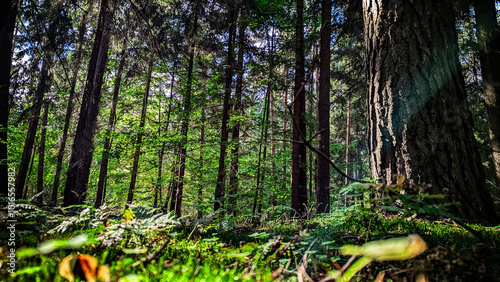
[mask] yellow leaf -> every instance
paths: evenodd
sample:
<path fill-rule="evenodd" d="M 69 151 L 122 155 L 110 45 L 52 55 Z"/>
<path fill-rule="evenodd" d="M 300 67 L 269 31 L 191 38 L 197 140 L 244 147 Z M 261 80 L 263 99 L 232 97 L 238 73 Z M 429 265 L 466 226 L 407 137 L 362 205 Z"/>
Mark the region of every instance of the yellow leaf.
<path fill-rule="evenodd" d="M 98 267 L 98 262 L 96 258 L 92 256 L 88 255 L 80 255 L 76 256 L 70 255 L 63 259 L 59 265 L 59 274 L 71 282 L 75 281 L 76 277 L 83 281 L 92 282 L 101 281 L 110 282 L 110 272 L 108 266 L 104 265 Z"/>
<path fill-rule="evenodd" d="M 394 238 L 383 240 L 368 242 L 361 246 L 345 245 L 340 248 L 343 255 L 347 255 L 366 256 L 379 261 L 396 260 L 404 260 L 412 258 L 420 254 L 426 250 L 426 242 L 418 235 L 414 234 L 406 237 Z"/>
<path fill-rule="evenodd" d="M 73 274 L 73 268 L 76 260 L 73 255 L 68 255 L 63 259 L 59 265 L 59 273 L 62 277 L 67 279 L 68 281 L 72 282 L 76 279 L 75 278 Z"/>

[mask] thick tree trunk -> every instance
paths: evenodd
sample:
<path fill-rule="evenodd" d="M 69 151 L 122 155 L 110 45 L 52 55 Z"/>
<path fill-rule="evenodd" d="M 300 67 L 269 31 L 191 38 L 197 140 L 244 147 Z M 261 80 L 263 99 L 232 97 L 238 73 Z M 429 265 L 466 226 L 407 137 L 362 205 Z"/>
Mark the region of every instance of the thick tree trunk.
<path fill-rule="evenodd" d="M 150 87 L 151 82 L 153 65 L 154 61 L 151 56 L 148 67 L 147 78 L 143 100 L 142 107 L 141 116 L 136 143 L 135 153 L 134 154 L 133 165 L 131 175 L 131 179 L 128 194 L 127 201 L 128 205 L 132 203 L 134 194 L 137 176 L 138 169 L 142 143 L 144 132 L 145 123 L 147 110 L 147 106 L 149 97 Z"/>
<path fill-rule="evenodd" d="M 320 69 L 319 86 L 318 109 L 318 149 L 326 156 L 330 157 L 330 50 L 331 28 L 331 15 L 332 1 L 328 0 L 322 0 L 322 24 L 320 32 Z M 330 165 L 325 158 L 319 157 L 317 161 L 316 199 L 316 213 L 328 213 L 330 210 L 330 195 L 329 191 L 330 183 Z"/>
<path fill-rule="evenodd" d="M 42 116 L 42 126 L 40 139 L 38 153 L 38 166 L 37 173 L 38 171 L 37 178 L 37 194 L 39 194 L 36 200 L 38 206 L 41 206 L 43 203 L 44 178 L 44 168 L 45 150 L 45 146 L 47 127 L 48 117 L 49 105 L 49 101 L 45 101 L 44 108 L 44 112 Z"/>
<path fill-rule="evenodd" d="M 96 196 L 94 207 L 98 208 L 102 205 L 103 201 L 104 184 L 106 179 L 107 175 L 109 160 L 109 155 L 111 147 L 111 136 L 114 130 L 114 126 L 116 117 L 116 111 L 118 99 L 120 91 L 121 82 L 126 59 L 127 55 L 127 40 L 124 40 L 123 45 L 123 49 L 120 55 L 120 60 L 115 80 L 111 107 L 106 130 L 105 137 L 104 145 L 101 162 L 98 181 Z"/>
<path fill-rule="evenodd" d="M 399 175 L 404 175 L 409 183 L 427 183 L 433 185 L 430 192 L 447 194 L 447 200 L 461 204 L 452 207 L 451 212 L 457 216 L 469 219 L 482 220 L 492 223 L 498 222 L 492 199 L 487 189 L 484 170 L 476 147 L 472 130 L 473 124 L 466 97 L 464 81 L 460 67 L 454 17 L 451 12 L 453 8 L 449 1 L 422 0 L 413 2 L 403 1 L 364 0 L 365 41 L 368 88 L 368 100 L 367 98 L 371 178 L 381 178 L 384 182 L 393 183 Z"/>
<path fill-rule="evenodd" d="M 101 88 L 108 57 L 108 50 L 111 33 L 111 21 L 113 20 L 115 0 L 102 0 L 100 9 L 98 25 L 89 65 L 87 78 L 81 105 L 79 121 L 77 127 L 68 170 L 64 193 L 64 200 L 63 205 L 66 206 L 77 204 L 82 204 L 86 201 L 87 187 L 93 153 L 93 143 L 97 119 L 101 97 Z"/>
<path fill-rule="evenodd" d="M 223 107 L 221 131 L 221 140 L 217 181 L 214 196 L 215 201 L 214 206 L 214 211 L 217 211 L 221 207 L 220 198 L 224 197 L 225 180 L 226 172 L 225 163 L 227 152 L 226 153 L 228 138 L 228 132 L 227 125 L 229 118 L 230 99 L 233 71 L 233 46 L 235 26 L 234 25 L 234 7 L 231 7 L 232 3 L 228 0 L 228 5 L 230 5 L 229 18 L 228 22 L 229 28 L 228 48 L 226 73 L 225 84 L 225 90 L 223 103 Z"/>
<path fill-rule="evenodd" d="M 14 187 L 8 185 L 8 153 L 7 142 L 8 134 L 7 134 L 9 111 L 9 102 L 10 75 L 12 60 L 12 52 L 13 36 L 18 6 L 18 0 L 3 0 L 0 5 L 0 67 L 0 94 L 0 197 L 7 196 L 9 191 L 14 194 Z"/>
<path fill-rule="evenodd" d="M 292 211 L 292 216 L 302 216 L 306 213 L 307 197 L 306 147 L 301 136 L 306 134 L 305 113 L 305 91 L 304 46 L 303 15 L 304 0 L 297 0 L 296 39 L 296 50 L 295 83 L 293 101 L 294 110 L 293 115 L 293 135 L 292 156 L 292 172 L 291 195 L 291 208 L 296 211 Z"/>
<path fill-rule="evenodd" d="M 238 42 L 239 45 L 238 56 L 237 76 L 235 90 L 234 107 L 233 111 L 236 116 L 242 116 L 242 100 L 244 65 L 243 59 L 245 46 L 245 32 L 246 26 L 242 25 L 239 29 Z M 240 120 L 236 120 L 232 129 L 232 139 L 233 146 L 231 150 L 231 158 L 228 195 L 234 195 L 238 193 L 238 188 L 239 152 L 240 143 L 239 139 L 240 135 Z M 229 212 L 236 216 L 237 212 L 237 201 L 235 197 L 228 199 Z"/>
<path fill-rule="evenodd" d="M 497 15 L 494 0 L 475 0 L 474 5 L 476 20 L 476 27 L 479 46 L 479 53 L 485 100 L 488 118 L 490 141 L 492 149 L 492 154 L 495 171 L 496 193 L 500 198 L 500 67 L 500 28 L 497 22 Z"/>
<path fill-rule="evenodd" d="M 73 77 L 72 77 L 67 105 L 65 118 L 59 151 L 57 156 L 57 160 L 56 169 L 50 204 L 54 206 L 57 202 L 57 198 L 59 189 L 60 177 L 62 169 L 63 159 L 67 141 L 69 128 L 74 106 L 74 101 L 76 86 L 78 78 L 78 73 L 80 69 L 83 51 L 88 14 L 88 12 L 83 14 L 83 18 L 80 24 L 78 37 L 77 44 L 75 52 L 75 58 L 73 66 Z"/>

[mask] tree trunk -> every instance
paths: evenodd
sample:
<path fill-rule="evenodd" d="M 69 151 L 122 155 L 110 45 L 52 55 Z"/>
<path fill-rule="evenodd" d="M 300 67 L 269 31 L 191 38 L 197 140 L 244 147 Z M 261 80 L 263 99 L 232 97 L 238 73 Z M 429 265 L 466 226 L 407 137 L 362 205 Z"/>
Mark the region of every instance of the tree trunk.
<path fill-rule="evenodd" d="M 345 156 L 346 164 L 346 168 L 345 172 L 347 176 L 351 172 L 349 171 L 350 161 L 351 163 L 350 153 L 351 155 L 349 144 L 350 146 L 351 140 L 351 97 L 350 93 L 347 93 L 347 110 L 346 131 L 346 151 Z M 349 184 L 349 181 L 346 177 L 345 180 L 344 184 L 347 185 Z"/>
<path fill-rule="evenodd" d="M 38 158 L 37 181 L 37 194 L 39 194 L 36 200 L 38 206 L 42 206 L 43 202 L 44 176 L 44 166 L 45 150 L 45 146 L 47 127 L 48 117 L 49 105 L 49 101 L 45 101 L 44 108 L 44 112 L 42 116 L 42 126 L 40 139 L 38 153 L 39 160 Z"/>
<path fill-rule="evenodd" d="M 127 39 L 125 39 L 123 43 L 123 49 L 120 55 L 120 60 L 115 80 L 111 108 L 105 135 L 104 147 L 103 150 L 100 168 L 97 188 L 96 197 L 94 207 L 98 208 L 102 205 L 103 201 L 104 184 L 107 176 L 110 148 L 111 150 L 111 136 L 114 131 L 114 127 L 116 116 L 116 110 L 120 89 L 123 72 L 124 67 L 127 56 Z"/>
<path fill-rule="evenodd" d="M 234 25 L 234 7 L 231 7 L 232 3 L 228 0 L 229 10 L 228 22 L 229 26 L 228 51 L 226 66 L 225 91 L 224 95 L 223 106 L 221 133 L 221 140 L 218 170 L 218 176 L 214 196 L 215 200 L 214 207 L 214 211 L 216 211 L 221 207 L 220 198 L 224 196 L 225 176 L 226 176 L 225 161 L 227 153 L 226 151 L 228 139 L 228 132 L 227 125 L 229 118 L 229 113 L 231 89 L 233 72 L 233 46 L 235 26 Z"/>
<path fill-rule="evenodd" d="M 93 153 L 93 143 L 97 119 L 101 97 L 101 88 L 108 57 L 108 50 L 111 33 L 111 21 L 113 20 L 115 0 L 102 0 L 100 10 L 98 24 L 88 70 L 85 89 L 83 94 L 79 120 L 76 131 L 67 176 L 64 193 L 64 200 L 63 205 L 66 206 L 77 204 L 82 204 L 86 201 L 87 187 Z"/>
<path fill-rule="evenodd" d="M 198 198 L 198 212 L 197 217 L 198 219 L 202 218 L 203 214 L 202 213 L 201 206 L 203 202 L 203 187 L 202 183 L 203 177 L 203 172 L 204 164 L 203 151 L 205 144 L 205 127 L 206 117 L 205 110 L 206 109 L 202 108 L 201 117 L 200 141 L 200 145 L 199 164 L 200 167 L 199 172 L 199 177 Z"/>
<path fill-rule="evenodd" d="M 46 90 L 49 88 L 47 84 L 49 80 L 50 70 L 53 60 L 50 54 L 49 56 L 45 57 L 42 64 L 42 69 L 40 77 L 40 81 L 38 85 L 34 99 L 34 103 L 31 110 L 27 135 L 24 145 L 23 152 L 16 182 L 16 198 L 19 199 L 23 198 L 23 192 L 25 184 L 32 152 L 34 144 L 42 105 Z"/>
<path fill-rule="evenodd" d="M 368 96 L 367 100 L 371 178 L 379 178 L 388 183 L 394 183 L 399 175 L 405 176 L 410 184 L 427 183 L 433 185 L 430 192 L 446 194 L 449 201 L 461 203 L 452 207 L 451 211 L 454 215 L 469 219 L 482 220 L 492 223 L 498 222 L 492 199 L 487 189 L 484 170 L 474 140 L 472 119 L 466 97 L 465 87 L 458 57 L 458 45 L 452 6 L 449 1 L 422 0 L 413 2 L 399 1 L 363 0 L 364 7 L 366 62 L 368 86 Z"/>
<path fill-rule="evenodd" d="M 304 216 L 306 211 L 307 199 L 307 178 L 306 147 L 301 136 L 305 136 L 306 132 L 305 115 L 305 81 L 304 58 L 304 42 L 303 19 L 303 12 L 304 0 L 297 0 L 296 38 L 296 45 L 295 49 L 296 55 L 294 98 L 293 107 L 294 105 L 293 120 L 293 135 L 292 156 L 292 172 L 291 195 L 291 208 L 296 211 L 292 211 L 292 216 Z"/>
<path fill-rule="evenodd" d="M 8 195 L 10 191 L 14 192 L 14 187 L 9 186 L 8 175 L 8 160 L 7 137 L 10 99 L 9 91 L 10 85 L 10 74 L 12 62 L 12 53 L 13 35 L 16 19 L 16 15 L 18 8 L 18 0 L 4 0 L 0 5 L 0 67 L 0 94 L 0 198 Z"/>
<path fill-rule="evenodd" d="M 163 182 L 162 176 L 163 162 L 166 146 L 167 141 L 165 139 L 161 145 L 159 157 L 159 163 L 157 183 L 155 187 L 155 192 L 154 207 L 161 205 L 161 202 Z M 172 72 L 172 78 L 170 88 L 170 93 L 169 100 L 170 98 L 169 106 L 166 123 L 165 127 L 165 131 L 168 132 L 170 124 L 170 118 L 172 110 L 173 100 L 173 88 L 175 80 L 175 72 Z M 175 61 L 173 68 L 175 71 L 176 67 Z M 162 208 L 165 210 L 167 208 Z M 167 201 L 168 203 L 168 198 Z"/>
<path fill-rule="evenodd" d="M 233 146 L 231 150 L 231 158 L 228 195 L 235 195 L 238 193 L 238 189 L 239 151 L 240 143 L 239 139 L 240 133 L 240 123 L 239 118 L 234 122 L 232 130 L 232 140 Z M 235 90 L 234 114 L 238 117 L 242 115 L 242 98 L 244 66 L 244 60 L 243 60 L 245 44 L 245 32 L 246 26 L 244 25 L 239 28 L 238 45 L 239 43 L 238 57 L 237 76 Z M 228 200 L 229 209 L 233 216 L 237 215 L 237 199 L 233 197 Z"/>
<path fill-rule="evenodd" d="M 186 158 L 187 150 L 189 125 L 191 112 L 191 104 L 193 72 L 196 38 L 197 33 L 198 17 L 197 11 L 199 5 L 195 5 L 194 23 L 190 33 L 188 69 L 187 76 L 187 82 L 185 94 L 183 101 L 183 108 L 181 130 L 181 135 L 182 139 L 179 145 L 179 164 L 177 177 L 174 180 L 174 188 L 175 194 L 172 195 L 172 200 L 170 210 L 175 210 L 177 217 L 181 217 L 184 177 L 186 165 Z"/>
<path fill-rule="evenodd" d="M 322 0 L 322 24 L 320 32 L 320 71 L 319 84 L 318 107 L 318 149 L 326 156 L 330 157 L 330 50 L 331 28 L 331 14 L 332 2 L 329 0 Z M 330 212 L 330 165 L 325 158 L 319 157 L 316 162 L 317 163 L 316 198 L 316 214 Z"/>
<path fill-rule="evenodd" d="M 257 180 L 256 184 L 252 215 L 255 216 L 258 207 L 261 207 L 262 198 L 263 196 L 261 190 L 262 184 L 264 179 L 263 174 L 264 176 L 262 165 L 263 161 L 266 159 L 267 145 L 268 126 L 269 114 L 269 108 L 271 92 L 271 83 L 268 83 L 265 99 L 265 102 L 263 110 L 261 126 L 261 135 L 259 144 L 258 159 L 256 179 Z M 264 152 L 262 155 L 262 151 Z"/>
<path fill-rule="evenodd" d="M 56 172 L 55 171 L 54 181 L 51 198 L 51 205 L 55 205 L 57 202 L 57 198 L 59 189 L 60 177 L 62 169 L 63 159 L 67 141 L 70 122 L 73 111 L 76 86 L 78 78 L 78 73 L 80 69 L 83 52 L 88 14 L 90 12 L 86 12 L 83 16 L 82 20 L 80 24 L 76 48 L 75 53 L 75 60 L 73 66 L 73 76 L 71 82 L 68 101 L 66 111 L 65 120 L 63 128 L 63 133 L 61 138 L 61 142 L 59 150 L 57 157 Z"/>
<path fill-rule="evenodd" d="M 128 205 L 132 203 L 133 199 L 137 176 L 138 169 L 140 156 L 141 152 L 142 141 L 144 134 L 145 121 L 146 117 L 148 100 L 149 96 L 153 65 L 154 61 L 152 55 L 151 56 L 148 67 L 147 78 L 143 100 L 141 116 L 136 143 L 136 145 L 133 162 L 133 166 L 131 174 L 131 179 L 128 194 L 127 201 Z"/>
<path fill-rule="evenodd" d="M 484 90 L 485 101 L 488 118 L 490 141 L 492 149 L 492 156 L 495 170 L 496 194 L 500 198 L 500 67 L 500 28 L 497 22 L 497 15 L 494 0 L 475 0 L 474 5 L 476 20 L 477 37 L 479 45 L 479 54 L 481 66 L 481 71 L 483 80 L 482 83 Z"/>

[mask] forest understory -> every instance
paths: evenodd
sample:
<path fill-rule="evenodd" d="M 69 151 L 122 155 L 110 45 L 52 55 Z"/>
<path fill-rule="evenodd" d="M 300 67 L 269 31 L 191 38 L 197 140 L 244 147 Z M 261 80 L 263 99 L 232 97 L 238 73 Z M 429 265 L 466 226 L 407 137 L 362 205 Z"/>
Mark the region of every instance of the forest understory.
<path fill-rule="evenodd" d="M 347 207 L 338 206 L 329 214 L 321 215 L 307 214 L 304 219 L 290 218 L 290 207 L 277 205 L 254 217 L 234 217 L 223 210 L 198 219 L 191 216 L 176 218 L 174 214 L 145 206 L 129 205 L 125 211 L 120 206 L 95 208 L 86 206 L 71 206 L 63 208 L 39 208 L 27 202 L 19 202 L 15 206 L 19 213 L 15 229 L 19 240 L 15 275 L 10 275 L 4 266 L 9 262 L 9 248 L 2 248 L 2 281 L 310 281 L 500 281 L 500 226 L 489 227 L 479 224 L 464 223 L 446 213 L 445 207 L 426 202 L 422 197 L 401 195 L 389 192 L 398 190 L 397 185 L 384 188 L 390 195 L 380 198 L 365 197 L 370 192 L 380 191 L 380 185 L 348 185 L 351 190 L 349 198 L 357 200 Z M 365 250 L 355 255 L 346 255 L 348 246 L 364 246 Z M 2 240 L 7 240 L 8 234 L 2 233 Z M 415 242 L 412 234 L 420 234 Z M 6 209 L 0 213 L 5 217 Z"/>

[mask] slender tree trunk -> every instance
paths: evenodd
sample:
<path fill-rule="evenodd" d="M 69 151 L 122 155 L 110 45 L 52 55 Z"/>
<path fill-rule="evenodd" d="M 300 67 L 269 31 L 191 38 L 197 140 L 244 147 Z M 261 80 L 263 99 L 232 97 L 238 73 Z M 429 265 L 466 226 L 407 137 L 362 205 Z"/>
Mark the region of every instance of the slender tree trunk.
<path fill-rule="evenodd" d="M 90 12 L 86 12 L 83 16 L 82 20 L 80 24 L 78 37 L 76 49 L 75 54 L 75 60 L 73 66 L 73 77 L 72 77 L 67 105 L 65 118 L 59 151 L 57 156 L 57 160 L 56 169 L 50 204 L 54 206 L 57 202 L 57 198 L 59 189 L 60 177 L 62 169 L 64 154 L 68 137 L 68 133 L 72 114 L 73 113 L 75 92 L 78 78 L 78 74 L 79 70 L 80 70 L 83 52 L 83 48 L 85 40 L 85 34 L 87 22 L 88 14 Z"/>
<path fill-rule="evenodd" d="M 68 170 L 64 193 L 64 200 L 63 205 L 66 206 L 77 204 L 82 204 L 86 201 L 87 187 L 93 153 L 93 143 L 97 118 L 101 96 L 101 88 L 108 57 L 108 50 L 111 33 L 111 21 L 113 20 L 115 0 L 102 0 L 101 4 L 97 29 L 88 70 L 85 89 L 83 94 L 79 120 L 77 127 Z"/>
<path fill-rule="evenodd" d="M 10 97 L 9 93 L 10 83 L 10 74 L 12 62 L 12 53 L 13 35 L 16 19 L 16 15 L 18 8 L 18 0 L 3 0 L 0 5 L 0 67 L 0 94 L 0 197 L 6 196 L 9 194 L 14 195 L 14 187 L 10 187 L 8 179 L 8 150 L 7 143 L 8 133 L 8 126 Z"/>
<path fill-rule="evenodd" d="M 161 145 L 159 157 L 159 163 L 157 183 L 155 189 L 155 193 L 154 206 L 161 205 L 162 190 L 163 184 L 162 176 L 163 170 L 163 158 L 164 158 L 167 141 L 165 139 Z M 169 99 L 170 99 L 168 111 L 167 118 L 165 126 L 165 131 L 168 132 L 170 124 L 170 118 L 172 110 L 173 100 L 173 88 L 175 80 L 175 74 L 173 71 L 172 77 L 170 88 L 170 94 Z M 176 70 L 176 64 L 174 63 L 173 69 Z M 168 204 L 168 198 L 167 201 Z M 163 208 L 165 210 L 167 209 Z"/>
<path fill-rule="evenodd" d="M 151 56 L 148 68 L 146 85 L 144 94 L 140 121 L 136 143 L 136 145 L 133 162 L 133 166 L 131 174 L 131 179 L 128 194 L 127 201 L 128 205 L 132 203 L 133 199 L 137 176 L 138 169 L 142 143 L 143 138 L 144 134 L 144 130 L 146 117 L 148 100 L 149 96 L 153 65 L 154 61 L 152 55 Z"/>
<path fill-rule="evenodd" d="M 239 151 L 240 143 L 239 139 L 240 133 L 240 122 L 237 118 L 232 129 L 232 140 L 233 146 L 231 150 L 231 158 L 228 195 L 234 195 L 238 193 L 238 189 Z M 239 45 L 238 56 L 237 76 L 235 90 L 234 115 L 238 116 L 242 116 L 242 97 L 244 66 L 243 60 L 245 44 L 245 32 L 246 26 L 242 25 L 239 29 L 239 36 L 238 41 Z M 237 213 L 237 202 L 235 197 L 229 199 L 229 210 L 235 217 Z"/>
<path fill-rule="evenodd" d="M 34 99 L 34 104 L 32 108 L 29 120 L 29 125 L 26 139 L 25 140 L 24 147 L 17 179 L 16 180 L 16 198 L 20 200 L 23 196 L 23 192 L 26 181 L 27 174 L 35 140 L 39 119 L 45 93 L 48 88 L 48 84 L 50 73 L 50 68 L 53 61 L 50 55 L 45 57 L 42 65 L 42 69 L 38 86 Z"/>
<path fill-rule="evenodd" d="M 494 0 L 475 0 L 474 5 L 476 20 L 476 27 L 479 46 L 479 54 L 481 66 L 481 71 L 483 80 L 482 83 L 484 90 L 486 109 L 488 118 L 490 141 L 492 149 L 492 156 L 495 170 L 496 194 L 500 198 L 500 67 L 500 28 L 497 21 L 497 14 Z"/>
<path fill-rule="evenodd" d="M 205 127 L 206 117 L 205 110 L 206 109 L 202 108 L 201 119 L 200 140 L 199 168 L 200 166 L 199 173 L 198 200 L 198 213 L 197 215 L 198 219 L 202 218 L 203 216 L 201 208 L 201 206 L 203 202 L 203 179 L 204 161 L 203 154 L 205 143 Z"/>
<path fill-rule="evenodd" d="M 326 156 L 330 157 L 330 50 L 331 28 L 331 14 L 332 2 L 329 0 L 322 0 L 322 24 L 320 32 L 320 73 L 319 82 L 318 105 L 318 149 Z M 317 165 L 316 202 L 316 213 L 328 213 L 330 210 L 330 165 L 326 159 L 321 157 L 316 160 Z"/>
<path fill-rule="evenodd" d="M 176 188 L 177 190 L 177 186 L 175 185 L 177 177 L 178 177 L 179 159 L 179 147 L 175 147 L 172 155 L 174 156 L 172 163 L 172 169 L 171 171 L 172 177 L 170 181 L 169 188 L 167 192 L 166 199 L 164 205 L 163 210 L 167 211 L 174 211 L 175 209 L 175 203 L 173 207 L 172 202 L 172 201 L 176 201 L 172 198 L 177 194 Z"/>
<path fill-rule="evenodd" d="M 172 196 L 172 200 L 170 210 L 175 210 L 177 216 L 180 217 L 181 215 L 183 192 L 184 177 L 186 165 L 186 161 L 189 125 L 191 112 L 191 104 L 193 72 L 196 39 L 198 20 L 197 10 L 199 6 L 195 5 L 194 23 L 191 31 L 190 40 L 190 49 L 188 65 L 187 82 L 184 99 L 184 108 L 182 116 L 181 133 L 182 140 L 179 145 L 179 165 L 178 172 L 173 184 L 175 193 Z"/>
<path fill-rule="evenodd" d="M 234 25 L 234 7 L 231 6 L 235 4 L 228 1 L 229 6 L 230 4 L 229 18 L 228 22 L 229 26 L 228 51 L 225 84 L 225 91 L 224 95 L 222 119 L 221 132 L 221 141 L 217 181 L 216 185 L 214 199 L 215 197 L 214 210 L 215 212 L 221 207 L 220 198 L 224 197 L 225 178 L 226 174 L 225 161 L 227 153 L 226 151 L 228 139 L 228 132 L 227 125 L 229 118 L 229 113 L 231 89 L 233 72 L 233 46 L 235 26 Z"/>
<path fill-rule="evenodd" d="M 283 173 L 282 184 L 282 191 L 286 191 L 287 189 L 287 182 L 290 183 L 291 179 L 287 178 L 286 174 L 287 172 L 287 165 L 286 161 L 283 161 L 283 165 L 282 169 Z M 286 82 L 285 90 L 283 94 L 283 109 L 285 112 L 288 104 L 288 78 L 285 78 L 285 84 Z M 287 140 L 287 119 L 285 114 L 283 117 L 282 131 L 283 133 L 283 140 Z M 282 142 L 282 149 L 284 155 L 287 151 L 287 147 L 286 142 Z"/>
<path fill-rule="evenodd" d="M 304 0 L 297 0 L 296 39 L 296 57 L 295 76 L 293 124 L 293 132 L 292 159 L 292 171 L 291 200 L 292 216 L 304 216 L 306 212 L 307 198 L 307 177 L 306 148 L 301 136 L 306 134 L 305 113 L 305 81 L 304 58 L 304 42 L 303 19 L 303 12 Z"/>
<path fill-rule="evenodd" d="M 383 182 L 394 183 L 399 175 L 405 176 L 410 184 L 427 183 L 433 185 L 428 192 L 446 194 L 448 201 L 457 202 L 462 205 L 451 206 L 451 211 L 454 215 L 473 220 L 483 220 L 492 224 L 500 222 L 486 185 L 484 169 L 474 140 L 472 118 L 466 96 L 464 80 L 459 62 L 457 37 L 451 2 L 427 0 L 411 2 L 372 0 L 364 0 L 365 46 L 368 92 L 367 99 L 371 178 L 382 178 Z"/>
<path fill-rule="evenodd" d="M 253 205 L 252 214 L 254 217 L 257 210 L 257 208 L 261 206 L 262 194 L 261 190 L 262 184 L 264 178 L 262 176 L 264 175 L 263 171 L 262 164 L 266 157 L 267 146 L 268 124 L 269 108 L 270 96 L 272 91 L 271 90 L 270 84 L 268 84 L 265 100 L 261 125 L 261 135 L 259 145 L 257 172 L 256 177 L 257 181 L 255 191 L 254 201 Z M 264 151 L 264 154 L 261 152 Z"/>
<path fill-rule="evenodd" d="M 347 111 L 346 132 L 346 156 L 345 161 L 346 159 L 346 169 L 345 171 L 346 175 L 349 175 L 349 168 L 351 160 L 350 155 L 351 154 L 349 144 L 350 146 L 351 140 L 351 96 L 348 92 L 347 97 Z M 349 184 L 349 181 L 346 177 L 344 184 L 347 185 Z"/>
<path fill-rule="evenodd" d="M 36 147 L 33 147 L 32 150 L 30 163 L 29 168 L 27 175 L 27 181 L 25 182 L 29 183 L 32 175 L 33 168 L 35 161 L 34 161 L 36 153 Z M 23 193 L 22 199 L 27 199 L 28 189 L 26 188 Z"/>
<path fill-rule="evenodd" d="M 43 204 L 43 200 L 44 178 L 44 167 L 45 151 L 45 147 L 47 127 L 48 117 L 49 105 L 49 101 L 45 101 L 44 106 L 44 111 L 42 117 L 42 126 L 40 139 L 38 152 L 39 160 L 38 158 L 37 181 L 37 194 L 41 194 L 37 198 L 36 202 L 39 207 Z"/>
<path fill-rule="evenodd" d="M 102 205 L 103 201 L 104 184 L 107 176 L 109 160 L 109 155 L 111 148 L 111 136 L 114 131 L 114 127 L 116 116 L 116 111 L 118 99 L 120 91 L 122 77 L 126 59 L 127 57 L 127 39 L 125 39 L 123 43 L 123 49 L 120 55 L 120 60 L 115 80 L 111 107 L 106 130 L 105 137 L 104 146 L 102 155 L 100 168 L 97 189 L 95 202 L 94 207 L 98 208 Z"/>
<path fill-rule="evenodd" d="M 272 92 L 270 98 L 270 119 L 271 141 L 270 145 L 271 147 L 271 159 L 273 160 L 271 164 L 271 179 L 273 183 L 277 183 L 278 181 L 276 174 L 276 162 L 275 158 L 276 152 L 276 140 L 275 138 L 276 130 L 274 125 L 275 121 L 274 108 L 274 98 L 273 96 L 274 92 Z M 273 185 L 273 189 L 270 193 L 271 202 L 271 206 L 276 206 L 277 204 L 277 198 L 276 191 L 277 185 Z"/>

